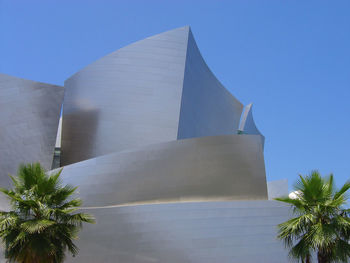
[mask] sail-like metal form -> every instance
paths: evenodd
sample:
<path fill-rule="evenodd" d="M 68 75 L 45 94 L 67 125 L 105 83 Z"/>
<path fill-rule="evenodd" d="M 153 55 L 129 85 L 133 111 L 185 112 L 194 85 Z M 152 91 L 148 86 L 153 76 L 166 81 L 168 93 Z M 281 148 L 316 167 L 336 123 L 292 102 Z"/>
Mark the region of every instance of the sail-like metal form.
<path fill-rule="evenodd" d="M 212 136 L 228 134 L 236 134 L 241 116 L 243 106 L 217 79 L 206 64 L 199 51 L 191 31 L 189 31 L 188 40 L 186 62 L 184 73 L 179 124 L 178 127 L 178 139 L 206 136 Z"/>
<path fill-rule="evenodd" d="M 101 155 L 151 144 L 179 139 L 213 135 L 236 134 L 243 105 L 225 89 L 210 71 L 200 54 L 189 27 L 184 27 L 144 39 L 114 52 L 89 65 L 71 77 L 65 82 L 66 92 L 63 110 L 62 157 L 62 165 L 68 164 L 96 157 Z"/>
<path fill-rule="evenodd" d="M 97 224 L 84 227 L 78 242 L 80 252 L 76 258 L 68 258 L 67 262 L 93 263 L 98 262 L 142 263 L 147 262 L 187 263 L 221 262 L 287 262 L 287 253 L 276 239 L 276 225 L 287 219 L 289 214 L 288 208 L 268 199 L 263 150 L 264 138 L 255 125 L 250 105 L 246 106 L 242 114 L 243 106 L 217 79 L 208 67 L 201 55 L 189 27 L 181 27 L 134 43 L 110 54 L 89 65 L 66 80 L 61 132 L 57 138 L 58 147 L 62 137 L 61 162 L 63 169 L 61 175 L 63 182 L 78 186 L 78 196 L 84 200 L 83 210 L 92 213 L 96 218 Z M 30 104 L 20 112 L 28 121 L 19 119 L 11 126 L 16 133 L 12 137 L 21 138 L 24 127 L 15 125 L 30 125 L 35 118 L 42 118 L 43 126 L 38 119 L 34 130 L 28 134 L 38 140 L 41 145 L 45 144 L 45 151 L 37 158 L 47 167 L 51 160 L 55 141 L 63 90 L 59 87 L 44 87 L 42 97 L 38 98 L 30 92 L 19 101 L 15 101 L 16 105 L 29 97 Z M 5 125 L 12 125 L 10 110 L 0 118 Z M 4 144 L 0 140 L 0 147 L 10 147 L 11 136 L 8 131 L 3 137 L 8 141 Z M 278 193 L 270 186 L 270 198 Z M 37 115 L 34 104 L 42 102 Z M 59 147 L 54 165 L 59 165 Z M 8 98 L 15 99 L 10 89 Z M 10 151 L 19 151 L 21 146 L 17 146 Z M 46 140 L 40 139 L 43 134 Z"/>
<path fill-rule="evenodd" d="M 254 121 L 252 110 L 252 103 L 244 107 L 244 108 L 240 122 L 238 133 L 242 134 L 259 135 L 261 136 L 263 143 L 263 148 L 264 146 L 265 138 L 260 132 L 256 126 L 255 122 Z"/>
<path fill-rule="evenodd" d="M 66 165 L 61 173 L 64 182 L 79 186 L 79 195 L 84 201 L 85 208 L 97 217 L 98 227 L 90 226 L 83 231 L 80 243 L 81 252 L 72 262 L 256 262 L 285 262 L 286 253 L 275 239 L 276 232 L 275 225 L 288 216 L 288 209 L 268 200 L 263 152 L 264 138 L 255 126 L 250 105 L 246 107 L 242 115 L 243 106 L 216 78 L 206 64 L 199 51 L 189 27 L 183 27 L 144 39 L 114 52 L 89 65 L 65 81 L 66 91 L 64 105 L 62 139 L 62 164 Z"/>
<path fill-rule="evenodd" d="M 14 77 L 0 73 L 0 183 L 1 187 L 6 187 L 10 184 L 8 174 L 15 174 L 20 163 L 39 162 L 47 169 L 51 169 L 58 125 L 64 92 L 63 87 Z"/>

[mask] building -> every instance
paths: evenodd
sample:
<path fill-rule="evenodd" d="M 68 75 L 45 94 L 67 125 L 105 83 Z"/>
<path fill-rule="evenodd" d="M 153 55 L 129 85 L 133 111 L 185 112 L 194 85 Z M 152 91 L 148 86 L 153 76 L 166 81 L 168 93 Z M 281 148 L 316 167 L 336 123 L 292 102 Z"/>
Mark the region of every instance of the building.
<path fill-rule="evenodd" d="M 96 217 L 98 224 L 85 226 L 77 243 L 81 251 L 76 258 L 69 258 L 68 262 L 248 262 L 288 262 L 287 252 L 276 238 L 277 225 L 289 217 L 289 209 L 285 205 L 269 200 L 277 194 L 288 194 L 285 181 L 271 183 L 269 188 L 266 180 L 263 151 L 265 139 L 254 123 L 251 104 L 244 107 L 217 79 L 210 70 L 201 55 L 189 27 L 186 26 L 141 40 L 116 51 L 87 66 L 66 80 L 64 88 L 0 75 L 0 103 L 9 106 L 8 111 L 0 114 L 0 125 L 8 127 L 9 132 L 0 133 L 0 153 L 7 156 L 0 163 L 0 180 L 1 184 L 8 184 L 6 173 L 14 173 L 19 162 L 41 161 L 46 168 L 63 166 L 62 177 L 64 182 L 79 186 L 79 196 L 84 200 L 84 209 Z M 29 102 L 19 111 L 14 111 L 18 103 L 15 99 Z M 62 125 L 58 130 L 61 105 L 63 105 Z M 55 147 L 57 131 L 59 140 Z"/>

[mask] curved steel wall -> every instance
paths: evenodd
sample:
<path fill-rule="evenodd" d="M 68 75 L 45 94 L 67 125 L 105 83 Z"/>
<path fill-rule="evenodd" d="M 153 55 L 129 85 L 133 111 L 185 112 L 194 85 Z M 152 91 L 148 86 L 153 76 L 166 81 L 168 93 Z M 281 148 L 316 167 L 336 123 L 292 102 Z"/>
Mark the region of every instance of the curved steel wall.
<path fill-rule="evenodd" d="M 175 140 L 177 135 L 179 114 L 188 36 L 188 26 L 157 35 L 137 42 L 116 51 L 91 64 L 68 79 L 65 83 L 66 91 L 63 110 L 62 153 L 62 166 L 106 154 L 144 145 L 166 141 Z"/>
<path fill-rule="evenodd" d="M 79 186 L 79 195 L 84 201 L 84 207 L 97 218 L 97 226 L 86 226 L 80 237 L 80 254 L 71 262 L 185 262 L 287 262 L 286 252 L 276 238 L 275 226 L 287 217 L 288 209 L 268 200 L 263 153 L 263 135 L 249 135 L 254 124 L 250 110 L 243 117 L 245 134 L 237 134 L 243 106 L 234 96 L 227 91 L 211 72 L 200 53 L 188 26 L 160 34 L 135 43 L 110 54 L 85 68 L 66 81 L 66 93 L 64 105 L 62 140 L 63 182 Z M 261 200 L 257 201 L 236 201 L 232 200 Z"/>
<path fill-rule="evenodd" d="M 252 107 L 253 107 L 252 103 L 247 105 L 244 108 L 240 122 L 239 128 L 239 132 L 246 134 L 260 135 L 262 137 L 263 143 L 263 148 L 264 146 L 265 138 L 258 129 L 255 124 L 252 111 Z"/>
<path fill-rule="evenodd" d="M 66 93 L 63 108 L 64 112 L 62 140 L 62 166 L 110 153 L 150 144 L 186 138 L 228 134 L 236 134 L 243 105 L 225 89 L 210 71 L 200 54 L 189 27 L 183 27 L 141 40 L 110 54 L 91 64 L 74 75 L 65 82 Z"/>
<path fill-rule="evenodd" d="M 287 220 L 289 215 L 289 208 L 279 203 L 272 201 L 232 201 L 225 202 L 174 203 L 91 209 L 86 211 L 94 214 L 97 220 L 97 225 L 86 225 L 80 235 L 80 239 L 76 242 L 81 252 L 73 259 L 67 259 L 66 262 L 93 263 L 99 262 L 110 263 L 114 262 L 133 263 L 152 263 L 156 262 L 177 263 L 230 263 L 234 262 L 255 263 L 288 263 L 288 251 L 284 249 L 283 243 L 276 239 L 278 224 Z"/>
<path fill-rule="evenodd" d="M 288 208 L 268 200 L 263 151 L 263 137 L 255 126 L 250 105 L 246 107 L 239 124 L 243 105 L 227 91 L 211 72 L 200 53 L 188 26 L 154 36 L 132 44 L 108 55 L 84 68 L 65 82 L 66 91 L 63 110 L 62 147 L 63 182 L 78 186 L 78 196 L 84 200 L 84 208 L 97 217 L 97 225 L 86 225 L 77 244 L 81 250 L 77 258 L 67 262 L 201 262 L 287 262 L 286 252 L 276 237 L 276 225 L 286 220 L 288 216 Z M 6 110 L 0 113 L 0 123 L 9 130 L 0 130 L 0 150 L 5 151 L 9 148 L 11 152 L 5 162 L 0 157 L 0 170 L 5 171 L 18 160 L 27 162 L 41 161 L 47 169 L 51 164 L 63 91 L 60 87 L 21 80 L 0 75 L 0 84 L 5 100 L 0 95 L 0 105 L 22 106 L 18 111 Z M 239 128 L 243 134 L 237 134 Z"/>
<path fill-rule="evenodd" d="M 190 30 L 189 35 L 183 89 L 181 104 L 181 109 L 178 134 L 178 139 L 229 134 L 237 134 L 240 119 L 243 105 L 221 84 L 210 70 L 202 57 Z"/>
<path fill-rule="evenodd" d="M 3 188 L 9 186 L 9 179 L 8 174 L 16 174 L 19 163 L 39 162 L 47 169 L 51 169 L 58 125 L 64 90 L 63 87 L 23 79 L 10 76 L 4 74 L 0 74 L 0 157 L 0 184 Z"/>
<path fill-rule="evenodd" d="M 84 201 L 84 206 L 101 206 L 127 204 L 131 203 L 179 201 L 208 200 L 238 200 L 267 199 L 267 191 L 261 137 L 252 135 L 226 135 L 180 140 L 152 145 L 136 150 L 115 153 L 85 161 L 64 167 L 62 174 L 65 183 L 69 183 L 73 185 L 79 185 L 79 195 Z"/>

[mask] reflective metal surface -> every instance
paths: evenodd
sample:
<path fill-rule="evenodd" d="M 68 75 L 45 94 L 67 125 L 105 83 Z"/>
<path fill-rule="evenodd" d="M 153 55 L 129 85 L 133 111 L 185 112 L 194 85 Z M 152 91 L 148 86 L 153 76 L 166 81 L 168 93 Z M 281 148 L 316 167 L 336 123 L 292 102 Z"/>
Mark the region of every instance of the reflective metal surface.
<path fill-rule="evenodd" d="M 110 153 L 144 145 L 166 141 L 176 140 L 177 135 L 181 96 L 188 38 L 188 26 L 150 37 L 127 46 L 108 55 L 89 65 L 68 79 L 65 83 L 66 92 L 63 110 L 62 153 L 61 165 L 65 165 Z"/>
<path fill-rule="evenodd" d="M 100 262 L 109 263 L 115 262 L 140 263 L 156 262 L 163 263 L 257 263 L 288 263 L 288 251 L 283 248 L 283 243 L 276 239 L 277 224 L 287 220 L 289 215 L 289 209 L 282 204 L 272 201 L 230 201 L 222 202 L 176 203 L 90 209 L 86 211 L 95 215 L 98 224 L 85 226 L 77 243 L 80 251 L 77 257 L 69 259 L 65 262 L 94 263 Z"/>
<path fill-rule="evenodd" d="M 51 169 L 57 131 L 64 90 L 63 87 L 18 78 L 3 74 L 0 74 L 0 173 L 0 186 L 5 187 L 9 186 L 9 181 L 8 174 L 15 174 L 20 163 L 35 162 L 39 162 L 47 169 Z"/>
<path fill-rule="evenodd" d="M 264 138 L 255 126 L 250 105 L 246 106 L 242 116 L 242 104 L 224 88 L 212 73 L 201 56 L 189 27 L 183 27 L 141 40 L 110 54 L 91 64 L 65 81 L 65 94 L 63 111 L 61 164 L 65 165 L 62 172 L 62 181 L 78 187 L 78 196 L 84 200 L 84 209 L 97 218 L 97 225 L 85 225 L 77 244 L 81 251 L 76 258 L 69 258 L 66 262 L 124 262 L 128 263 L 159 262 L 175 263 L 182 262 L 208 263 L 243 262 L 260 262 L 279 263 L 288 262 L 287 253 L 280 241 L 276 240 L 276 226 L 288 218 L 289 210 L 286 206 L 266 199 L 274 196 L 281 184 L 270 184 L 268 193 L 266 181 L 263 151 Z M 47 168 L 51 166 L 63 93 L 64 88 L 0 75 L 0 154 L 0 172 L 14 172 L 19 162 L 39 161 Z M 57 159 L 54 165 L 59 165 L 60 132 L 57 141 Z M 0 174 L 1 187 L 6 182 L 4 174 Z M 5 208 L 6 202 L 0 199 L 0 208 Z"/>
<path fill-rule="evenodd" d="M 176 201 L 211 200 L 238 200 L 267 199 L 267 193 L 261 137 L 253 135 L 225 135 L 181 140 L 147 146 L 140 149 L 110 154 L 64 167 L 62 174 L 64 182 L 79 186 L 79 195 L 84 201 L 84 206 L 100 206 L 155 201 L 159 202 Z"/>
<path fill-rule="evenodd" d="M 62 141 L 62 166 L 110 153 L 156 143 L 185 138 L 236 133 L 243 105 L 229 93 L 214 76 L 206 65 L 198 50 L 189 27 L 183 27 L 141 40 L 114 52 L 89 65 L 68 79 L 65 83 L 66 91 L 63 110 L 64 110 Z"/>
<path fill-rule="evenodd" d="M 288 191 L 288 180 L 286 179 L 281 179 L 283 180 L 279 180 L 271 181 L 267 182 L 268 195 L 268 199 L 271 200 L 278 197 L 284 197 L 288 196 L 289 192 Z"/>
<path fill-rule="evenodd" d="M 178 139 L 229 134 L 237 134 L 240 119 L 243 105 L 220 83 L 210 70 L 202 57 L 191 32 L 189 32 L 187 51 L 181 106 L 178 135 Z"/>
<path fill-rule="evenodd" d="M 262 137 L 263 143 L 263 148 L 264 146 L 265 138 L 261 133 L 256 126 L 253 118 L 252 109 L 253 104 L 248 104 L 250 105 L 245 106 L 242 115 L 239 127 L 239 131 L 244 134 L 252 134 L 259 135 Z"/>

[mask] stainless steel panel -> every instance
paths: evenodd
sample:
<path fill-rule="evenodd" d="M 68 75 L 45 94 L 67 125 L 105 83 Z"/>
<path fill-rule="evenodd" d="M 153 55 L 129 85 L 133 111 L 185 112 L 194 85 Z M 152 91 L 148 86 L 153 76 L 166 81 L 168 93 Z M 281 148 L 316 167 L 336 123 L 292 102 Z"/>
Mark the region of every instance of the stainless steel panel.
<path fill-rule="evenodd" d="M 225 89 L 210 71 L 200 54 L 189 27 L 183 27 L 144 39 L 114 52 L 91 64 L 74 75 L 65 82 L 66 92 L 64 104 L 63 132 L 62 137 L 62 166 L 110 153 L 156 143 L 186 138 L 228 134 L 236 134 L 243 105 Z"/>
<path fill-rule="evenodd" d="M 63 87 L 23 79 L 10 76 L 4 74 L 0 74 L 0 184 L 3 188 L 9 186 L 9 181 L 8 174 L 15 174 L 20 163 L 39 162 L 47 169 L 51 169 L 57 131 L 64 90 Z"/>
<path fill-rule="evenodd" d="M 79 186 L 80 197 L 84 200 L 86 206 L 101 206 L 132 203 L 137 202 L 152 202 L 207 200 L 236 200 L 267 199 L 267 193 L 261 137 L 253 135 L 223 135 L 181 140 L 146 146 L 140 149 L 116 153 L 92 159 L 64 167 L 62 175 L 64 182 Z"/>
<path fill-rule="evenodd" d="M 283 197 L 288 196 L 289 192 L 288 191 L 288 180 L 286 179 L 281 179 L 283 180 L 279 180 L 271 181 L 267 182 L 268 195 L 268 199 L 271 200 L 278 197 Z"/>
<path fill-rule="evenodd" d="M 63 108 L 64 112 L 62 138 L 62 165 L 65 165 L 102 155 L 139 146 L 171 140 L 175 140 L 177 135 L 179 115 L 189 28 L 185 27 L 157 35 L 137 42 L 116 51 L 91 64 L 74 75 L 65 82 L 66 94 Z"/>
<path fill-rule="evenodd" d="M 148 262 L 185 263 L 217 263 L 235 262 L 254 263 L 283 263 L 288 262 L 288 251 L 284 249 L 283 243 L 276 239 L 277 231 L 276 225 L 288 219 L 290 209 L 282 204 L 272 201 L 231 201 L 225 202 L 174 203 L 91 209 L 85 210 L 95 215 L 98 224 L 85 226 L 77 243 L 80 249 L 79 255 L 75 259 L 69 258 L 66 262 L 81 262 L 88 263 L 105 262 L 144 263 Z"/>
<path fill-rule="evenodd" d="M 77 195 L 84 200 L 84 209 L 97 217 L 97 225 L 86 225 L 77 244 L 81 251 L 77 258 L 69 258 L 67 262 L 201 262 L 287 262 L 287 252 L 276 238 L 276 225 L 289 217 L 289 208 L 278 203 L 268 200 L 263 151 L 263 137 L 255 126 L 249 104 L 244 111 L 240 128 L 243 134 L 237 135 L 243 105 L 224 88 L 212 73 L 201 56 L 189 27 L 183 27 L 139 41 L 110 54 L 84 68 L 65 82 L 66 91 L 63 110 L 62 145 L 63 182 L 79 186 Z M 17 168 L 18 162 L 41 161 L 47 169 L 51 165 L 63 92 L 63 88 L 0 75 L 0 106 L 10 107 L 0 114 L 0 134 L 0 153 L 10 157 L 0 158 L 0 170 L 5 171 Z M 7 203 L 0 199 L 0 206 L 5 207 Z"/>
<path fill-rule="evenodd" d="M 202 57 L 190 30 L 189 36 L 186 61 L 183 89 L 181 104 L 181 110 L 179 124 L 178 139 L 229 134 L 237 134 L 240 119 L 243 105 L 218 81 L 207 65 Z"/>
<path fill-rule="evenodd" d="M 262 137 L 263 143 L 263 147 L 264 149 L 265 138 L 258 129 L 255 124 L 252 112 L 252 103 L 244 107 L 244 110 L 241 119 L 239 127 L 239 131 L 244 134 L 250 134 L 259 135 Z"/>

